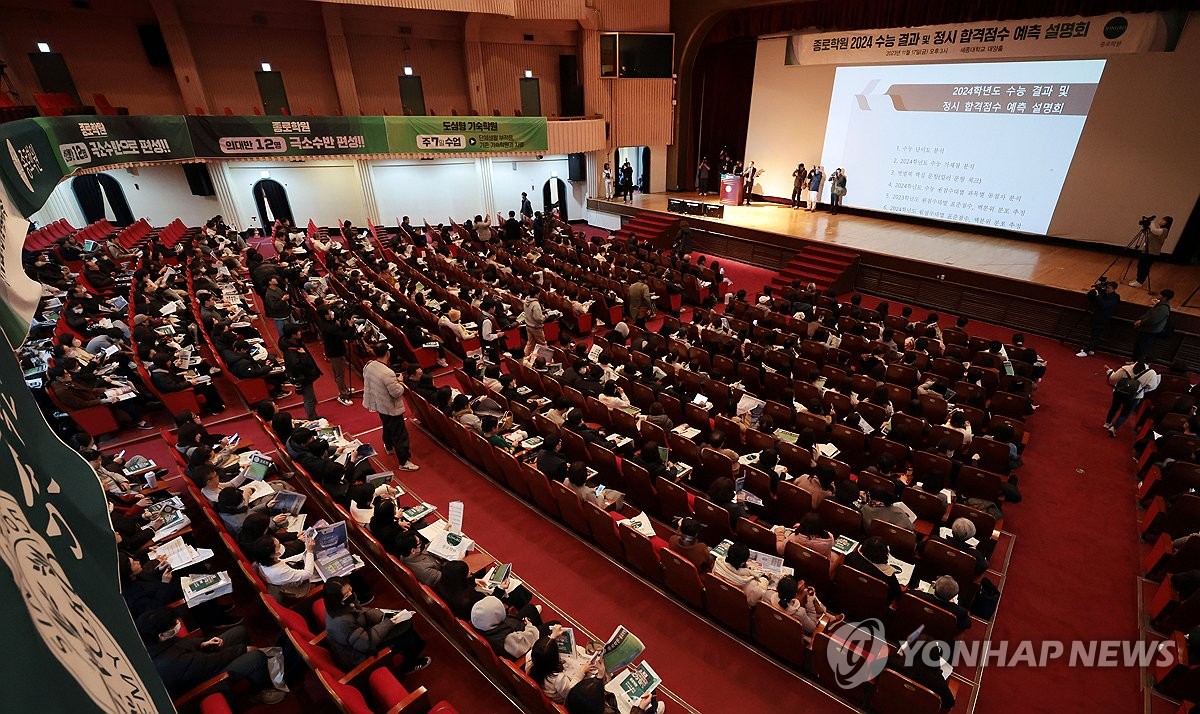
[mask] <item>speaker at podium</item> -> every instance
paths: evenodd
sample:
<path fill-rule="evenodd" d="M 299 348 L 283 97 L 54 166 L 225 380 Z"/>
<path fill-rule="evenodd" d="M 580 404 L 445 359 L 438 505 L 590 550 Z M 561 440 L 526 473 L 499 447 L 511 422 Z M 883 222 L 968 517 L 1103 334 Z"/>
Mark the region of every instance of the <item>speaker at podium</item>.
<path fill-rule="evenodd" d="M 741 176 L 727 174 L 721 176 L 720 187 L 720 203 L 726 205 L 731 205 L 738 206 L 743 202 L 744 194 L 744 181 Z"/>

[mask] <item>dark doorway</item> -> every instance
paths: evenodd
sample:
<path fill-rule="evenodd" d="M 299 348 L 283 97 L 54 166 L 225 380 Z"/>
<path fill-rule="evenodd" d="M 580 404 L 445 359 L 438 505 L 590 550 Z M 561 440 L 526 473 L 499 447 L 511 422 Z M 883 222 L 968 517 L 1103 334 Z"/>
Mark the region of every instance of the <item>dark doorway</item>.
<path fill-rule="evenodd" d="M 639 189 L 644 195 L 650 193 L 650 176 L 651 152 L 649 147 L 641 147 L 641 155 L 639 179 Z"/>
<path fill-rule="evenodd" d="M 261 226 L 263 227 L 264 234 L 269 235 L 276 220 L 288 220 L 294 225 L 295 223 L 285 187 L 274 179 L 263 179 L 254 184 L 253 191 Z"/>
<path fill-rule="evenodd" d="M 569 222 L 567 198 L 567 184 L 559 178 L 551 178 L 544 183 L 543 190 L 543 202 L 547 213 L 555 209 L 559 211 L 558 218 L 564 222 Z"/>
<path fill-rule="evenodd" d="M 102 220 L 110 213 L 114 218 L 112 222 L 115 226 L 128 226 L 134 222 L 133 216 L 122 187 L 116 179 L 106 174 L 82 174 L 72 179 L 71 186 L 86 222 L 91 223 Z"/>

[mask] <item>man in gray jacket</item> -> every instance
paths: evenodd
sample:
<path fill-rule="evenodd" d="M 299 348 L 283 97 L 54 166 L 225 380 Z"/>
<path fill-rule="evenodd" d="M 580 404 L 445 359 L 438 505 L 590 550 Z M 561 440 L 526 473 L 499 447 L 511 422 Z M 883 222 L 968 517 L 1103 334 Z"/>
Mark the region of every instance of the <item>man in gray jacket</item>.
<path fill-rule="evenodd" d="M 405 421 L 406 407 L 404 397 L 407 389 L 403 383 L 403 377 L 389 367 L 390 354 L 386 345 L 377 345 L 374 351 L 374 358 L 363 367 L 364 390 L 362 403 L 364 408 L 379 414 L 383 430 L 383 440 L 386 452 L 394 452 L 403 470 L 414 471 L 420 468 L 411 461 L 410 443 Z"/>
<path fill-rule="evenodd" d="M 1154 339 L 1161 335 L 1167 329 L 1171 312 L 1170 301 L 1174 296 L 1173 290 L 1164 288 L 1159 297 L 1145 313 L 1138 320 L 1133 323 L 1138 335 L 1132 352 L 1135 360 L 1142 360 Z"/>

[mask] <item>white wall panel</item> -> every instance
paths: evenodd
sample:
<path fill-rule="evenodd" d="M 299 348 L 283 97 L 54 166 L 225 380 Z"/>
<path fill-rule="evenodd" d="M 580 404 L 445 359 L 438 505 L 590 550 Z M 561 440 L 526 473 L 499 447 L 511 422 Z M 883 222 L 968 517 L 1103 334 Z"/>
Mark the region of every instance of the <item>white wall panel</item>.
<path fill-rule="evenodd" d="M 320 162 L 288 163 L 266 162 L 225 162 L 224 167 L 238 212 L 238 227 L 261 227 L 252 191 L 254 186 L 262 177 L 262 172 L 267 170 L 270 178 L 285 186 L 296 223 L 302 226 L 311 218 L 320 226 L 333 226 L 340 218 L 362 223 L 366 211 L 362 199 L 362 187 L 353 161 Z"/>
<path fill-rule="evenodd" d="M 397 218 L 408 215 L 416 226 L 427 220 L 430 224 L 447 223 L 451 217 L 458 222 L 482 212 L 479 160 L 420 161 L 392 160 L 370 162 L 370 170 L 381 223 L 385 225 L 394 225 Z"/>

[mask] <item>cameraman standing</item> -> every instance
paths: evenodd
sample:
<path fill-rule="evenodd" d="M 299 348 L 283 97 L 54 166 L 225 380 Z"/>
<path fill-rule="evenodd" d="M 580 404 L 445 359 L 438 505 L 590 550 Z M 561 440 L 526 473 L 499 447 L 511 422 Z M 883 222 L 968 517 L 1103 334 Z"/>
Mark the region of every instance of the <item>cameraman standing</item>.
<path fill-rule="evenodd" d="M 1160 255 L 1168 233 L 1173 223 L 1173 218 L 1169 216 L 1164 216 L 1156 221 L 1153 216 L 1143 218 L 1141 223 L 1145 232 L 1145 237 L 1142 243 L 1141 250 L 1137 265 L 1136 279 L 1128 283 L 1131 287 L 1139 287 L 1148 280 L 1150 270 L 1155 258 Z"/>
<path fill-rule="evenodd" d="M 1079 357 L 1084 357 L 1092 355 L 1100 340 L 1106 337 L 1113 317 L 1120 302 L 1120 297 L 1117 291 L 1118 284 L 1101 277 L 1096 281 L 1087 294 L 1092 311 L 1089 342 L 1075 355 Z"/>

